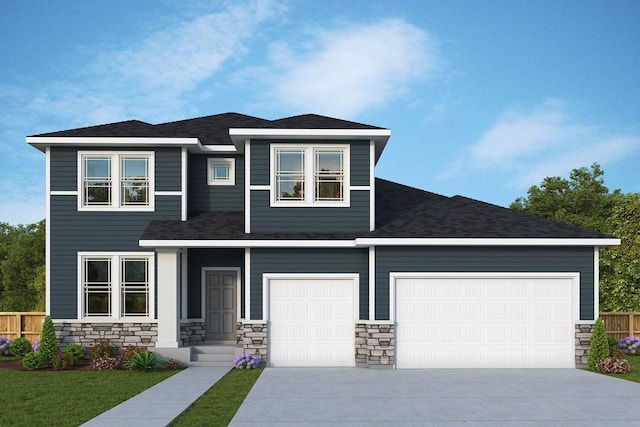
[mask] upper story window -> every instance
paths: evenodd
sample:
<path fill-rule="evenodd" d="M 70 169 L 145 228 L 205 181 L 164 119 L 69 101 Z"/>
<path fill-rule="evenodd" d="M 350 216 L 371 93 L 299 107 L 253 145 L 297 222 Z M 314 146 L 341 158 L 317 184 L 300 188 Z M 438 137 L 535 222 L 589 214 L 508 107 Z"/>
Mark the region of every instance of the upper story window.
<path fill-rule="evenodd" d="M 231 158 L 209 158 L 207 163 L 208 175 L 208 185 L 235 185 L 235 159 Z"/>
<path fill-rule="evenodd" d="M 349 201 L 349 149 L 347 145 L 300 146 L 282 145 L 272 145 L 272 206 L 349 206 Z"/>
<path fill-rule="evenodd" d="M 79 152 L 79 192 L 78 206 L 80 210 L 153 210 L 154 166 L 154 158 L 153 153 L 143 152 Z"/>

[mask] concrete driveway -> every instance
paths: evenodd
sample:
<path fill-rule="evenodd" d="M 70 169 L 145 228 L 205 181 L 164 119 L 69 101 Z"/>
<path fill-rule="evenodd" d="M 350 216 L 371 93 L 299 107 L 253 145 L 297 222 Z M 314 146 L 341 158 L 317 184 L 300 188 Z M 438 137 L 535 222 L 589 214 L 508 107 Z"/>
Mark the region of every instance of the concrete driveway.
<path fill-rule="evenodd" d="M 640 384 L 580 370 L 567 369 L 545 370 L 380 370 L 353 368 L 266 368 L 229 425 L 236 427 L 253 426 L 399 426 L 589 426 L 640 425 Z"/>

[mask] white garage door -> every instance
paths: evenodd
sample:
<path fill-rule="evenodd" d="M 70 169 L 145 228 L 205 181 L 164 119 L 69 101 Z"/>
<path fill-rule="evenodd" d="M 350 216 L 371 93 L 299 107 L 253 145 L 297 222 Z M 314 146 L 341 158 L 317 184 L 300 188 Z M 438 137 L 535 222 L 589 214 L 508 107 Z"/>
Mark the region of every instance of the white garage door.
<path fill-rule="evenodd" d="M 516 275 L 512 276 L 468 275 L 427 275 L 412 277 L 397 276 L 392 279 L 395 284 L 396 362 L 398 368 L 575 368 L 574 329 L 577 310 L 578 275 Z"/>
<path fill-rule="evenodd" d="M 269 357 L 271 366 L 307 367 L 312 366 L 355 366 L 355 322 L 356 280 L 352 278 L 344 279 L 329 278 L 319 279 L 304 279 L 286 278 L 286 279 L 268 279 L 269 299 Z"/>

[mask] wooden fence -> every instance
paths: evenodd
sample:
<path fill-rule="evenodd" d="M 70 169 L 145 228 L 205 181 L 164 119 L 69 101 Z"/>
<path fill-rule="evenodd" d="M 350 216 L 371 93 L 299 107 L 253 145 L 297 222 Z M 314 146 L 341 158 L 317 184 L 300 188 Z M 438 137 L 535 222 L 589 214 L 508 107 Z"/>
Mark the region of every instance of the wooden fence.
<path fill-rule="evenodd" d="M 46 315 L 44 312 L 2 312 L 0 315 L 0 337 L 4 337 L 12 339 L 23 337 L 29 339 L 32 343 L 40 337 L 43 321 Z"/>
<path fill-rule="evenodd" d="M 640 336 L 640 312 L 609 312 L 605 313 L 600 313 L 600 319 L 602 317 L 607 335 L 612 337 L 618 339 L 633 335 Z"/>

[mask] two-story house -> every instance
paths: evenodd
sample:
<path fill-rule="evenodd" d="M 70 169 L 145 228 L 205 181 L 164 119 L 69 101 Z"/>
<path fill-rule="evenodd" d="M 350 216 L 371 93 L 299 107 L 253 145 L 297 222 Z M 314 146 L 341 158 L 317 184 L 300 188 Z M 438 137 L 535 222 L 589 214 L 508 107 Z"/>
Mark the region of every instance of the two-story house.
<path fill-rule="evenodd" d="M 571 367 L 584 364 L 591 329 L 598 312 L 598 247 L 620 243 L 609 236 L 509 210 L 459 196 L 447 197 L 377 178 L 373 170 L 392 133 L 388 129 L 311 114 L 273 120 L 228 113 L 154 125 L 135 120 L 29 136 L 26 141 L 46 154 L 47 312 L 53 317 L 61 343 L 78 342 L 88 347 L 102 338 L 120 346 L 143 345 L 184 361 L 203 360 L 203 348 L 230 347 L 257 354 L 270 366 L 394 366 L 402 368 L 475 367 Z"/>

